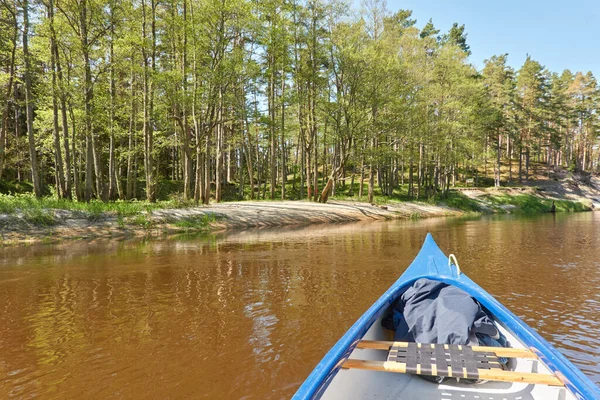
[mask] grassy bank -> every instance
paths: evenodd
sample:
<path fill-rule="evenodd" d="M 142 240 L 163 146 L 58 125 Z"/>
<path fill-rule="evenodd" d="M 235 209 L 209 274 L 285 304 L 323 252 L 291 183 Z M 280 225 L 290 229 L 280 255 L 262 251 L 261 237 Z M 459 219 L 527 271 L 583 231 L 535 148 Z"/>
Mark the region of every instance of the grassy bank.
<path fill-rule="evenodd" d="M 164 226 L 184 231 L 206 231 L 218 218 L 216 214 L 204 213 L 200 215 L 174 212 L 183 209 L 191 209 L 196 206 L 193 202 L 167 201 L 152 203 L 141 201 L 126 201 L 108 202 L 92 201 L 88 203 L 82 203 L 48 197 L 39 199 L 27 194 L 19 195 L 0 195 L 0 228 L 5 229 L 49 228 L 66 224 L 66 220 L 77 220 L 79 225 L 100 225 L 109 221 L 114 222 L 119 229 L 155 229 Z M 457 211 L 472 213 L 538 213 L 549 212 L 554 202 L 557 212 L 576 212 L 590 210 L 590 206 L 579 201 L 550 199 L 533 194 L 493 193 L 486 193 L 476 196 L 468 196 L 460 191 L 451 191 L 447 197 L 435 196 L 423 201 L 410 201 L 400 195 L 390 197 L 378 196 L 374 197 L 374 204 L 380 207 L 400 207 L 404 205 L 445 207 Z M 343 196 L 337 195 L 331 201 L 341 201 L 364 204 L 364 199 L 352 196 Z M 403 217 L 418 218 L 424 216 L 418 210 Z M 173 213 L 156 213 L 162 210 L 173 210 Z M 235 208 L 236 203 L 223 203 L 230 204 Z"/>
<path fill-rule="evenodd" d="M 0 228 L 4 231 L 43 229 L 50 232 L 54 227 L 75 226 L 79 228 L 104 226 L 108 230 L 171 230 L 191 232 L 205 232 L 220 218 L 231 218 L 233 213 L 243 213 L 241 203 L 220 203 L 228 209 L 215 211 L 216 205 L 198 208 L 194 201 L 183 201 L 175 194 L 166 197 L 171 199 L 152 203 L 138 200 L 105 202 L 95 200 L 88 203 L 71 201 L 49 196 L 37 199 L 30 193 L 16 193 L 11 194 L 0 194 Z M 574 212 L 591 210 L 591 202 L 580 196 L 575 199 L 559 195 L 550 195 L 534 187 L 492 188 L 467 188 L 452 190 L 445 196 L 441 192 L 433 196 L 415 199 L 408 196 L 408 185 L 399 185 L 391 196 L 384 196 L 379 188 L 375 187 L 373 205 L 382 208 L 398 209 L 396 218 L 417 218 L 444 215 L 456 215 L 456 211 L 471 213 L 524 213 L 528 214 L 550 212 L 553 203 L 557 212 Z M 288 215 L 289 211 L 285 208 L 281 209 L 281 225 L 291 224 L 306 220 L 319 219 L 319 213 L 326 211 L 312 209 L 308 201 L 290 202 L 305 210 L 303 216 Z M 357 181 L 352 187 L 348 184 L 338 186 L 336 194 L 329 197 L 333 201 L 367 205 L 366 196 L 358 197 L 359 185 Z M 262 190 L 260 198 L 265 200 L 254 200 L 255 203 L 268 205 L 272 200 L 264 199 L 269 194 Z M 287 192 L 289 200 L 299 195 L 291 186 Z M 226 193 L 233 194 L 239 191 L 232 186 Z M 261 226 L 260 218 L 256 218 L 253 226 Z M 225 200 L 238 200 L 233 195 Z M 249 201 L 249 192 L 243 198 Z M 276 193 L 276 198 L 280 198 L 280 194 Z"/>
<path fill-rule="evenodd" d="M 4 214 L 4 218 L 0 219 L 0 228 L 5 228 L 12 224 L 41 228 L 55 226 L 61 224 L 64 216 L 85 220 L 91 224 L 98 223 L 115 218 L 119 226 L 123 228 L 127 226 L 149 228 L 155 227 L 158 223 L 150 217 L 151 213 L 156 210 L 177 209 L 192 207 L 196 203 L 174 200 L 152 203 L 144 201 L 125 201 L 105 202 L 94 200 L 87 203 L 49 197 L 36 198 L 31 193 L 10 195 L 0 194 L 0 214 Z M 213 220 L 203 217 L 169 221 L 160 221 L 186 230 L 199 229 L 206 229 Z"/>
<path fill-rule="evenodd" d="M 529 213 L 538 213 L 549 212 L 554 204 L 556 212 L 579 212 L 591 210 L 591 204 L 585 204 L 581 201 L 563 200 L 553 200 L 529 194 L 513 195 L 502 194 L 498 195 L 485 195 L 484 200 L 492 207 L 495 212 L 501 213 L 511 209 L 506 207 L 512 205 L 514 212 Z"/>
<path fill-rule="evenodd" d="M 556 212 L 579 212 L 591 210 L 591 202 L 585 202 L 574 200 L 548 198 L 535 193 L 536 189 L 530 189 L 528 193 L 521 193 L 521 188 L 499 192 L 490 187 L 491 193 L 487 193 L 484 189 L 478 190 L 475 196 L 465 195 L 470 192 L 455 190 L 450 190 L 447 196 L 441 194 L 437 194 L 426 199 L 411 199 L 401 188 L 391 196 L 374 195 L 373 204 L 382 205 L 409 202 L 414 202 L 442 206 L 469 213 L 525 213 L 529 214 L 549 212 L 554 202 Z M 349 196 L 341 194 L 332 197 L 333 199 L 347 201 L 365 201 L 365 197 Z"/>
<path fill-rule="evenodd" d="M 448 205 L 450 207 L 468 211 L 487 213 L 522 213 L 529 214 L 550 212 L 554 203 L 556 212 L 579 212 L 591 210 L 591 202 L 587 204 L 581 201 L 561 199 L 556 199 L 546 198 L 539 195 L 527 193 L 523 194 L 505 193 L 486 193 L 475 198 L 468 196 L 461 192 L 452 192 L 447 199 L 440 199 L 439 203 Z"/>
<path fill-rule="evenodd" d="M 94 200 L 87 203 L 49 197 L 36 198 L 31 194 L 0 194 L 0 213 L 11 214 L 21 211 L 39 209 L 37 210 L 48 209 L 67 210 L 81 213 L 92 216 L 96 216 L 106 213 L 123 216 L 129 216 L 137 214 L 143 211 L 150 211 L 158 209 L 179 208 L 187 207 L 195 205 L 192 201 L 186 202 L 177 200 L 161 201 L 153 203 L 142 201 L 123 201 L 105 202 Z"/>

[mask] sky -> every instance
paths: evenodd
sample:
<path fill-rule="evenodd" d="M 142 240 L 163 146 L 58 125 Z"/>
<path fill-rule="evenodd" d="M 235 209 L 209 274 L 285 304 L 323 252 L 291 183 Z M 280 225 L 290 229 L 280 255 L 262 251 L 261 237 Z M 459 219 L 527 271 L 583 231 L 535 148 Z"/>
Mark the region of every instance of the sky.
<path fill-rule="evenodd" d="M 407 9 L 413 11 L 413 18 L 417 19 L 417 26 L 420 30 L 431 17 L 435 26 L 443 32 L 447 32 L 455 21 L 466 26 L 467 40 L 472 52 L 470 62 L 479 69 L 483 67 L 484 61 L 494 55 L 509 53 L 508 63 L 516 69 L 520 68 L 528 54 L 551 71 L 560 73 L 565 69 L 584 72 L 591 71 L 596 77 L 600 77 L 600 0 L 388 0 L 388 8 L 392 11 Z"/>

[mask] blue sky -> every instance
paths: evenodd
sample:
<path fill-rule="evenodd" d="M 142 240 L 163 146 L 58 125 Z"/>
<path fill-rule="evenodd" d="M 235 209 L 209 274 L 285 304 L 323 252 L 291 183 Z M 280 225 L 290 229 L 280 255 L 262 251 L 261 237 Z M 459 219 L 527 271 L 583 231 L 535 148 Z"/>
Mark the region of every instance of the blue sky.
<path fill-rule="evenodd" d="M 574 71 L 592 71 L 596 77 L 600 77 L 600 0 L 415 0 L 388 0 L 388 9 L 395 11 L 401 8 L 413 10 L 413 18 L 417 18 L 417 27 L 422 28 L 431 17 L 435 26 L 445 32 L 451 27 L 453 22 L 465 25 L 468 34 L 467 42 L 471 47 L 471 62 L 478 68 L 482 68 L 484 60 L 496 54 L 509 53 L 509 64 L 518 69 L 523 63 L 527 54 L 552 71 L 559 73 L 568 68 Z"/>

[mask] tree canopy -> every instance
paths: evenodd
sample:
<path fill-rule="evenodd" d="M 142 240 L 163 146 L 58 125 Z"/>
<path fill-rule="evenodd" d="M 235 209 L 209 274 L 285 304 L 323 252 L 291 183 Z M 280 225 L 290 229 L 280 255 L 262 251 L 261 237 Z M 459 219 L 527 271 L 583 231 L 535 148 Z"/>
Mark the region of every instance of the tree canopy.
<path fill-rule="evenodd" d="M 495 185 L 502 185 L 501 166 L 508 166 L 509 180 L 529 180 L 531 160 L 584 171 L 598 170 L 600 161 L 598 147 L 600 90 L 592 72 L 551 72 L 530 56 L 518 71 L 509 67 L 506 54 L 491 57 L 480 72 L 469 62 L 470 49 L 465 26 L 456 23 L 442 35 L 431 20 L 419 31 L 409 9 L 391 13 L 380 0 L 365 1 L 360 17 L 346 4 L 337 0 L 133 0 L 17 0 L 0 2 L 0 181 L 31 181 L 36 195 L 50 194 L 82 201 L 144 198 L 153 201 L 173 193 L 202 203 L 230 198 L 302 198 L 325 201 L 331 193 L 342 189 L 372 199 L 376 186 L 386 196 L 402 187 L 411 198 L 445 193 L 458 181 L 481 174 L 493 176 Z"/>

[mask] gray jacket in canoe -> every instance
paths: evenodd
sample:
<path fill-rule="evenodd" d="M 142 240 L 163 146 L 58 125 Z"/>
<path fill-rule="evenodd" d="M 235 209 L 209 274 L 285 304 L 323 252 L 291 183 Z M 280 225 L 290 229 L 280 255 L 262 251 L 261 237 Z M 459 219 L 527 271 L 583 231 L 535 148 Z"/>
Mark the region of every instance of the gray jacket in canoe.
<path fill-rule="evenodd" d="M 395 311 L 394 319 L 397 326 L 395 340 L 424 343 L 474 345 L 481 342 L 481 338 L 486 336 L 493 339 L 503 341 L 499 332 L 492 320 L 475 300 L 465 292 L 458 288 L 441 282 L 423 278 L 418 280 L 402 294 L 395 304 Z M 398 311 L 403 317 L 397 316 Z"/>

